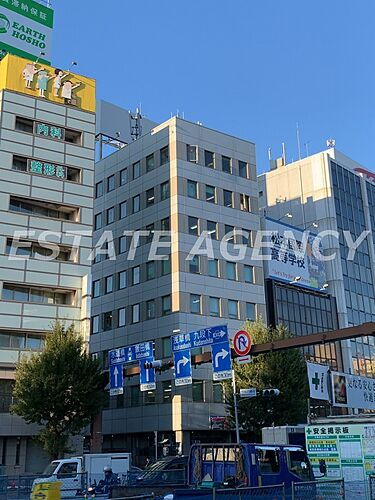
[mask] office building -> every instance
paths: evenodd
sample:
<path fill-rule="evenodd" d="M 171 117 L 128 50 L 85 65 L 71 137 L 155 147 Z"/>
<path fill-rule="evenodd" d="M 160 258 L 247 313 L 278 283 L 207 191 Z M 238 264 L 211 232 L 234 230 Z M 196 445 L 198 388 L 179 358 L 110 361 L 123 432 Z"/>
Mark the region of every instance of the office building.
<path fill-rule="evenodd" d="M 171 336 L 177 332 L 184 333 L 209 326 L 227 324 L 231 337 L 247 318 L 254 320 L 258 315 L 265 316 L 262 261 L 253 262 L 250 255 L 253 233 L 259 229 L 258 196 L 254 144 L 174 117 L 97 163 L 94 211 L 94 246 L 101 242 L 110 249 L 112 244 L 104 234 L 113 235 L 116 260 L 98 256 L 93 266 L 91 352 L 102 359 L 104 367 L 108 367 L 108 351 L 114 348 L 136 344 L 148 340 L 155 341 L 155 358 L 165 360 L 171 357 Z M 133 451 L 142 465 L 147 456 L 155 455 L 154 443 L 187 453 L 192 440 L 206 441 L 226 438 L 211 431 L 210 416 L 226 416 L 221 384 L 212 382 L 212 366 L 208 364 L 193 368 L 193 384 L 183 387 L 175 387 L 171 369 L 157 376 L 156 390 L 140 393 L 139 376 L 125 378 L 124 394 L 109 398 L 100 426 L 95 428 L 95 434 L 102 432 L 101 448 L 105 451 Z M 186 259 L 194 244 L 205 230 L 212 240 L 213 258 L 202 255 Z M 160 237 L 165 247 L 158 250 L 167 259 L 159 260 L 149 255 L 153 237 L 159 231 L 171 231 L 169 244 L 165 234 Z M 229 254 L 237 254 L 234 244 L 242 242 L 246 251 L 246 257 L 237 263 L 220 250 L 220 243 L 226 234 Z M 131 236 L 124 235 L 124 231 L 143 230 L 135 255 L 131 261 Z M 235 233 L 240 229 L 246 232 L 241 235 Z"/>
<path fill-rule="evenodd" d="M 93 203 L 95 129 L 95 84 L 93 80 L 8 54 L 0 63 L 0 311 L 0 461 L 7 474 L 39 472 L 47 458 L 32 440 L 38 428 L 9 413 L 15 368 L 20 358 L 41 351 L 45 337 L 53 322 L 60 321 L 67 325 L 73 322 L 77 330 L 88 340 L 90 321 L 89 280 Z M 48 241 L 57 244 L 57 251 L 52 255 L 51 249 L 46 248 Z M 79 242 L 75 239 L 83 231 Z"/>

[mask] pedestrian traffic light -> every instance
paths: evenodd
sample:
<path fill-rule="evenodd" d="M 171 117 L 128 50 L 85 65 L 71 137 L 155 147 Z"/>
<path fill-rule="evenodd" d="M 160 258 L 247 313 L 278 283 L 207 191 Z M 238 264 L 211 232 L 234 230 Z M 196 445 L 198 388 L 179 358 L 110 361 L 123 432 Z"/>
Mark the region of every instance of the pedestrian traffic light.
<path fill-rule="evenodd" d="M 279 396 L 280 394 L 280 390 L 275 388 L 269 388 L 271 389 L 266 389 L 262 391 L 263 396 L 271 397 L 272 396 Z"/>
<path fill-rule="evenodd" d="M 145 369 L 160 369 L 162 364 L 162 361 L 160 360 L 155 360 L 151 361 L 145 361 L 144 366 Z"/>

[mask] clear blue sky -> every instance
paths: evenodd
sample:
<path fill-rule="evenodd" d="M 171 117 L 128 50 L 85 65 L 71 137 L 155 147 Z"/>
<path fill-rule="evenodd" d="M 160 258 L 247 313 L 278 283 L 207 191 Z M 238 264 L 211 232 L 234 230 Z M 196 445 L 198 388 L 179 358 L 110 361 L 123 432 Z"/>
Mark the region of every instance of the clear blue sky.
<path fill-rule="evenodd" d="M 296 122 L 299 122 L 303 154 L 307 141 L 310 153 L 324 149 L 326 138 L 335 137 L 338 149 L 373 170 L 373 141 L 375 132 L 374 107 L 375 2 L 370 0 L 124 0 L 53 0 L 55 11 L 55 27 L 53 51 L 53 64 L 67 68 L 73 59 L 79 62 L 77 72 L 96 78 L 99 98 L 133 109 L 141 102 L 143 114 L 156 121 L 163 121 L 179 110 L 185 114 L 185 119 L 202 122 L 206 126 L 254 141 L 257 146 L 258 171 L 268 170 L 267 149 L 271 146 L 274 156 L 279 155 L 282 141 L 286 143 L 288 160 L 297 159 Z"/>

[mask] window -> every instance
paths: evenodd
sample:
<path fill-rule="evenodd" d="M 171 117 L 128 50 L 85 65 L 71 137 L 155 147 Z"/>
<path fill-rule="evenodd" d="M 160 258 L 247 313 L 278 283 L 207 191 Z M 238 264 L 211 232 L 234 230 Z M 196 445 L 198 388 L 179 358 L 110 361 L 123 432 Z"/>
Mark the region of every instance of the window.
<path fill-rule="evenodd" d="M 50 202 L 35 200 L 28 198 L 26 199 L 10 196 L 9 210 L 17 212 L 24 213 L 38 217 L 40 216 L 56 219 L 78 221 L 79 210 L 78 207 L 74 207 L 57 204 Z"/>
<path fill-rule="evenodd" d="M 216 259 L 209 259 L 208 262 L 208 275 L 212 277 L 218 277 L 218 260 Z"/>
<path fill-rule="evenodd" d="M 20 171 L 27 172 L 28 168 L 28 163 L 26 158 L 13 155 L 12 165 L 12 169 Z"/>
<path fill-rule="evenodd" d="M 101 293 L 101 291 L 100 280 L 95 280 L 97 281 L 93 281 L 93 297 L 99 297 Z"/>
<path fill-rule="evenodd" d="M 120 219 L 125 218 L 127 215 L 127 201 L 124 201 L 120 203 Z"/>
<path fill-rule="evenodd" d="M 76 476 L 77 475 L 77 471 L 78 463 L 76 462 L 74 463 L 68 463 L 62 464 L 59 470 L 57 477 L 70 478 L 68 477 L 72 478 Z"/>
<path fill-rule="evenodd" d="M 134 324 L 139 322 L 140 320 L 140 305 L 139 303 L 137 304 L 132 305 L 132 323 Z"/>
<path fill-rule="evenodd" d="M 34 129 L 34 124 L 33 120 L 21 117 L 16 117 L 15 124 L 15 130 L 16 130 L 33 134 Z"/>
<path fill-rule="evenodd" d="M 222 170 L 227 173 L 232 173 L 232 165 L 231 158 L 224 156 L 222 156 Z"/>
<path fill-rule="evenodd" d="M 105 293 L 107 294 L 113 292 L 113 276 L 111 275 L 112 276 L 107 276 L 105 279 Z"/>
<path fill-rule="evenodd" d="M 234 227 L 230 225 L 225 225 L 225 240 L 230 243 L 234 243 Z"/>
<path fill-rule="evenodd" d="M 94 334 L 99 332 L 99 315 L 97 315 L 92 317 L 92 333 Z"/>
<path fill-rule="evenodd" d="M 169 231 L 170 229 L 170 221 L 169 217 L 167 217 L 161 220 L 161 230 L 164 231 Z"/>
<path fill-rule="evenodd" d="M 6 244 L 6 254 L 16 254 L 17 256 L 21 256 L 33 258 L 40 260 L 43 260 L 44 257 L 51 257 L 52 253 L 52 250 L 42 246 L 38 243 L 34 241 L 28 240 L 14 240 L 8 237 Z M 75 262 L 76 260 L 76 255 L 71 247 L 66 247 L 59 245 L 59 253 L 54 259 L 58 261 L 62 261 L 66 262 L 70 261 Z"/>
<path fill-rule="evenodd" d="M 94 228 L 96 230 L 98 230 L 102 228 L 103 222 L 102 213 L 99 213 L 95 215 Z"/>
<path fill-rule="evenodd" d="M 209 300 L 209 306 L 210 316 L 217 317 L 221 316 L 220 315 L 220 298 L 214 297 L 210 297 Z"/>
<path fill-rule="evenodd" d="M 200 314 L 201 312 L 201 296 L 196 294 L 190 294 L 190 312 L 196 314 Z"/>
<path fill-rule="evenodd" d="M 151 223 L 145 227 L 145 230 L 149 232 L 147 236 L 146 237 L 146 243 L 148 243 L 152 242 L 154 233 L 154 223 Z"/>
<path fill-rule="evenodd" d="M 163 276 L 167 275 L 171 273 L 171 258 L 169 254 L 166 259 L 162 259 L 161 262 L 161 276 Z"/>
<path fill-rule="evenodd" d="M 125 307 L 118 309 L 118 327 L 122 327 L 126 325 L 126 309 Z"/>
<path fill-rule="evenodd" d="M 150 189 L 146 191 L 146 205 L 147 207 L 153 205 L 155 201 L 154 188 L 150 188 Z"/>
<path fill-rule="evenodd" d="M 196 255 L 190 260 L 189 261 L 189 272 L 192 273 L 199 274 L 200 272 L 200 264 L 199 257 L 200 256 Z"/>
<path fill-rule="evenodd" d="M 244 281 L 248 283 L 254 283 L 254 267 L 249 265 L 244 265 Z"/>
<path fill-rule="evenodd" d="M 214 168 L 214 153 L 209 151 L 205 150 L 204 154 L 205 158 L 205 166 L 210 168 Z"/>
<path fill-rule="evenodd" d="M 163 358 L 170 357 L 172 354 L 171 341 L 171 337 L 165 337 L 161 339 L 162 343 L 162 356 Z"/>
<path fill-rule="evenodd" d="M 160 150 L 160 165 L 163 165 L 169 162 L 169 146 L 166 146 Z"/>
<path fill-rule="evenodd" d="M 140 266 L 137 266 L 132 268 L 132 285 L 135 285 L 140 283 Z"/>
<path fill-rule="evenodd" d="M 133 164 L 133 179 L 139 178 L 141 174 L 141 166 L 139 161 Z"/>
<path fill-rule="evenodd" d="M 121 254 L 126 252 L 127 250 L 127 240 L 126 236 L 121 236 L 119 239 L 119 253 Z"/>
<path fill-rule="evenodd" d="M 120 171 L 120 184 L 121 186 L 126 184 L 128 181 L 128 170 L 129 169 L 125 168 Z"/>
<path fill-rule="evenodd" d="M 156 313 L 155 300 L 153 299 L 146 302 L 146 319 L 149 320 L 155 318 Z"/>
<path fill-rule="evenodd" d="M 239 166 L 239 176 L 244 178 L 248 178 L 247 165 L 247 163 L 243 161 L 239 160 L 238 164 Z"/>
<path fill-rule="evenodd" d="M 227 279 L 231 280 L 235 280 L 237 279 L 237 275 L 236 264 L 235 262 L 226 262 L 226 274 Z"/>
<path fill-rule="evenodd" d="M 246 319 L 252 321 L 256 321 L 256 304 L 247 302 L 246 305 Z"/>
<path fill-rule="evenodd" d="M 192 388 L 192 397 L 193 401 L 198 402 L 203 402 L 204 400 L 204 394 L 203 385 L 203 381 L 199 380 L 201 381 L 193 381 Z"/>
<path fill-rule="evenodd" d="M 112 207 L 108 209 L 107 210 L 107 224 L 111 224 L 112 223 L 115 221 L 115 209 L 116 208 Z"/>
<path fill-rule="evenodd" d="M 172 398 L 172 386 L 170 381 L 162 381 L 162 385 L 163 403 L 167 403 L 171 402 Z"/>
<path fill-rule="evenodd" d="M 140 404 L 140 397 L 141 393 L 139 389 L 139 386 L 130 386 L 130 404 L 132 407 L 141 405 Z"/>
<path fill-rule="evenodd" d="M 113 315 L 112 311 L 108 311 L 103 314 L 103 330 L 106 331 L 110 330 L 112 329 Z"/>
<path fill-rule="evenodd" d="M 233 194 L 231 191 L 227 190 L 223 190 L 224 206 L 226 207 L 233 208 Z"/>
<path fill-rule="evenodd" d="M 206 201 L 212 203 L 216 203 L 216 189 L 215 187 L 210 185 L 206 185 Z"/>
<path fill-rule="evenodd" d="M 78 131 L 67 129 L 65 129 L 65 142 L 67 142 L 80 145 L 82 140 L 82 133 Z"/>
<path fill-rule="evenodd" d="M 275 449 L 275 450 L 264 448 L 264 449 L 260 447 L 256 449 L 256 454 L 257 460 L 259 464 L 259 469 L 261 474 L 267 474 L 278 473 L 280 470 L 279 451 Z"/>
<path fill-rule="evenodd" d="M 163 201 L 169 198 L 170 196 L 170 186 L 169 181 L 165 181 L 167 182 L 162 183 L 160 187 L 161 191 L 161 201 Z"/>
<path fill-rule="evenodd" d="M 171 295 L 167 295 L 162 297 L 162 316 L 165 316 L 170 314 L 171 312 Z"/>
<path fill-rule="evenodd" d="M 140 195 L 137 195 L 132 198 L 133 203 L 133 213 L 136 213 L 140 211 Z"/>
<path fill-rule="evenodd" d="M 216 240 L 217 238 L 217 223 L 213 221 L 207 221 L 207 230 L 209 237 Z"/>
<path fill-rule="evenodd" d="M 252 247 L 252 233 L 250 230 L 242 229 L 242 231 L 246 234 L 243 234 L 242 239 L 243 244 L 249 246 L 247 247 Z"/>
<path fill-rule="evenodd" d="M 145 405 L 154 404 L 156 403 L 156 395 L 154 390 L 152 390 L 144 392 L 144 403 Z"/>
<path fill-rule="evenodd" d="M 236 300 L 228 300 L 228 314 L 229 318 L 234 319 L 238 319 L 238 301 Z"/>
<path fill-rule="evenodd" d="M 188 219 L 188 230 L 189 234 L 194 235 L 199 235 L 199 229 L 198 222 L 198 218 L 189 216 Z"/>
<path fill-rule="evenodd" d="M 223 384 L 221 383 L 213 383 L 213 402 L 216 403 L 224 403 L 225 401 L 224 395 Z"/>
<path fill-rule="evenodd" d="M 120 274 L 118 275 L 119 279 L 119 289 L 123 289 L 127 287 L 127 273 L 125 270 L 118 273 Z"/>
<path fill-rule="evenodd" d="M 146 157 L 146 171 L 149 172 L 153 170 L 155 166 L 154 158 L 154 154 L 151 154 Z"/>
<path fill-rule="evenodd" d="M 116 176 L 112 175 L 107 178 L 107 192 L 113 191 L 115 188 L 115 177 Z"/>
<path fill-rule="evenodd" d="M 154 279 L 156 276 L 156 268 L 155 261 L 150 261 L 146 263 L 146 279 L 149 280 Z"/>
<path fill-rule="evenodd" d="M 304 481 L 309 481 L 311 476 L 310 475 L 311 472 L 309 467 L 307 464 L 307 459 L 304 451 L 296 450 L 289 450 L 285 453 L 287 453 L 287 460 L 288 468 L 291 472 L 299 477 Z"/>
<path fill-rule="evenodd" d="M 103 181 L 99 181 L 101 182 L 96 183 L 95 188 L 95 197 L 98 198 L 102 196 L 103 194 Z"/>
<path fill-rule="evenodd" d="M 187 161 L 195 163 L 197 163 L 198 159 L 198 147 L 194 145 L 187 145 Z"/>
<path fill-rule="evenodd" d="M 250 212 L 250 198 L 248 195 L 244 194 L 240 194 L 240 209 L 243 211 Z"/>
<path fill-rule="evenodd" d="M 198 198 L 197 187 L 197 182 L 190 180 L 188 180 L 187 183 L 187 195 L 188 197 L 197 199 Z"/>

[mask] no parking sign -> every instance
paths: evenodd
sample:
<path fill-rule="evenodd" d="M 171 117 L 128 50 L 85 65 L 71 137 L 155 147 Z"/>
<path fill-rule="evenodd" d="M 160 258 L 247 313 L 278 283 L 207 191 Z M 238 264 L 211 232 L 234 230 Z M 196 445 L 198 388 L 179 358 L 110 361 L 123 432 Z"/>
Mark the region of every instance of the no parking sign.
<path fill-rule="evenodd" d="M 241 330 L 235 334 L 233 341 L 233 346 L 234 350 L 238 356 L 244 356 L 248 354 L 250 352 L 252 344 L 252 340 L 250 335 L 247 331 Z"/>

